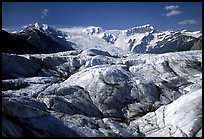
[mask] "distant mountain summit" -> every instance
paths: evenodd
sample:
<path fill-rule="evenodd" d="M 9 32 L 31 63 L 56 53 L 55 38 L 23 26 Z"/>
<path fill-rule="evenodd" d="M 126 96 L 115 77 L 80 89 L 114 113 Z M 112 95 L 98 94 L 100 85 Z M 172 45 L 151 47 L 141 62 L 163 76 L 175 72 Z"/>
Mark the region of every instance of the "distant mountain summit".
<path fill-rule="evenodd" d="M 65 40 L 65 34 L 59 30 L 55 30 L 55 29 L 48 26 L 44 24 L 36 23 L 35 24 L 31 24 L 19 32 L 12 33 L 8 33 L 14 38 L 20 40 L 24 42 L 24 47 L 20 48 L 19 45 L 17 48 L 18 43 L 12 43 L 12 39 L 9 46 L 11 49 L 12 47 L 12 52 L 7 50 L 2 52 L 4 52 L 19 53 L 23 54 L 28 53 L 54 53 L 64 51 L 74 50 L 71 45 L 74 45 L 74 43 L 71 43 Z M 7 40 L 9 35 L 5 36 L 4 35 L 4 39 Z M 36 51 L 29 51 L 30 48 L 30 50 L 34 49 Z M 18 49 L 21 49 L 20 52 L 19 51 Z"/>
<path fill-rule="evenodd" d="M 35 24 L 30 24 L 27 26 L 25 26 L 27 27 L 20 32 L 23 32 L 37 30 L 38 30 L 44 33 L 49 36 L 54 37 L 62 38 L 66 37 L 66 34 L 65 34 L 61 31 L 53 28 L 45 24 L 39 23 L 33 23 Z"/>
<path fill-rule="evenodd" d="M 28 24 L 30 25 L 26 26 L 24 30 L 31 30 L 35 29 L 43 31 L 49 30 L 47 29 L 51 27 L 49 27 L 45 24 L 39 23 L 37 22 L 33 24 Z"/>
<path fill-rule="evenodd" d="M 73 43 L 66 41 L 65 37 L 67 36 L 66 34 L 61 31 L 57 29 L 55 29 L 45 24 L 39 23 L 33 23 L 35 24 L 31 24 L 24 29 L 20 32 L 21 34 L 26 33 L 38 31 L 39 33 L 43 33 L 44 34 L 48 37 L 54 41 L 60 44 L 61 48 L 55 48 L 61 50 L 59 51 L 70 50 L 74 50 L 71 47 L 72 44 L 73 46 Z"/>
<path fill-rule="evenodd" d="M 90 35 L 97 34 L 98 34 L 104 31 L 103 30 L 101 27 L 97 27 L 91 26 L 87 28 L 85 29 L 87 30 L 85 30 L 87 34 L 92 34 Z"/>
<path fill-rule="evenodd" d="M 130 28 L 132 29 L 127 29 L 126 31 L 126 35 L 129 36 L 139 33 L 146 33 L 147 32 L 152 33 L 156 31 L 153 26 L 149 25 L 151 24 L 147 24 L 145 25 L 136 27 Z"/>

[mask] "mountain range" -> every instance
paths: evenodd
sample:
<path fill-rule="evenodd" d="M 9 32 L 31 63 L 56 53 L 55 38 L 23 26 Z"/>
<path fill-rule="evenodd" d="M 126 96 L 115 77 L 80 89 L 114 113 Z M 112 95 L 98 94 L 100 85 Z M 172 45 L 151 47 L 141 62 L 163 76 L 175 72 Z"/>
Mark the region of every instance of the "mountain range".
<path fill-rule="evenodd" d="M 29 50 L 24 50 L 20 47 L 15 45 L 19 44 L 14 42 L 12 45 L 8 44 L 14 41 L 5 41 L 8 47 L 4 47 L 3 52 L 10 52 L 10 47 L 13 51 L 15 47 L 17 52 L 17 48 L 21 50 L 21 53 L 38 53 L 52 53 L 72 50 L 75 49 L 85 50 L 86 49 L 93 49 L 91 48 L 107 51 L 113 54 L 117 54 L 138 53 L 161 53 L 190 50 L 194 44 L 198 41 L 198 38 L 203 35 L 200 31 L 196 31 L 192 32 L 186 30 L 178 31 L 159 31 L 149 24 L 128 29 L 124 30 L 105 30 L 100 27 L 91 26 L 87 27 L 63 28 L 56 29 L 44 24 L 38 23 L 34 23 L 36 24 L 31 24 L 19 32 L 5 34 L 3 40 L 9 40 L 8 35 L 13 38 L 18 39 L 22 42 L 24 40 L 26 44 L 29 43 L 28 49 L 32 49 L 27 52 Z"/>
<path fill-rule="evenodd" d="M 91 26 L 86 28 L 64 28 L 60 29 L 67 34 L 66 40 L 73 41 L 79 46 L 74 48 L 78 49 L 83 48 L 87 49 L 89 47 L 98 49 L 105 50 L 116 48 L 119 50 L 113 50 L 119 53 L 121 49 L 127 53 L 129 52 L 136 53 L 162 53 L 180 51 L 190 50 L 193 44 L 198 41 L 198 38 L 203 34 L 199 31 L 190 32 L 186 30 L 178 31 L 159 31 L 149 24 L 124 30 L 103 30 L 102 28 L 98 27 Z"/>

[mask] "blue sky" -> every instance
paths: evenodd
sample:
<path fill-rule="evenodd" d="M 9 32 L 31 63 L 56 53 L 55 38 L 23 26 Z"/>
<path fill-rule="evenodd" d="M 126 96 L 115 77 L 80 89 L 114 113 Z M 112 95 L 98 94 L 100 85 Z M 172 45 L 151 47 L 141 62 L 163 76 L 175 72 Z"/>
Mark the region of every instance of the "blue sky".
<path fill-rule="evenodd" d="M 52 26 L 59 27 L 65 27 L 88 26 L 92 25 L 95 26 L 99 26 L 105 29 L 126 29 L 146 24 L 150 24 L 154 26 L 157 30 L 178 30 L 185 29 L 193 31 L 198 30 L 202 30 L 202 2 L 2 2 L 2 28 L 12 31 L 13 30 L 20 30 L 23 26 L 37 22 L 44 23 Z"/>

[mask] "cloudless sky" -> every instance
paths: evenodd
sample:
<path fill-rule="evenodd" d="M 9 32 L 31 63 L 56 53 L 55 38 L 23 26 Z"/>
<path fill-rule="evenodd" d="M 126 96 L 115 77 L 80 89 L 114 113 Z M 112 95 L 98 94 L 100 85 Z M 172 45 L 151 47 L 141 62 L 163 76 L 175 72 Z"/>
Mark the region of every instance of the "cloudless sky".
<path fill-rule="evenodd" d="M 193 31 L 198 30 L 202 30 L 202 2 L 2 2 L 2 28 L 10 30 L 20 30 L 23 26 L 37 22 L 46 24 L 57 27 L 65 27 L 88 26 L 99 26 L 105 29 L 126 29 L 141 25 L 150 24 L 159 30 L 178 30 L 185 29 Z M 169 6 L 172 5 L 175 7 L 170 10 L 165 9 L 165 6 Z M 174 14 L 170 16 L 165 16 L 170 12 L 175 13 L 176 10 L 178 14 Z"/>

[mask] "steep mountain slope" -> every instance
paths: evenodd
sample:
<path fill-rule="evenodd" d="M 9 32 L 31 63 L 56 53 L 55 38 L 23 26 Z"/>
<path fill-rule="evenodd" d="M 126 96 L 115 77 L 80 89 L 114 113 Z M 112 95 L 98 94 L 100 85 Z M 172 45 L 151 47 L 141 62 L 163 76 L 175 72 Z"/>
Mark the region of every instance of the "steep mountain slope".
<path fill-rule="evenodd" d="M 2 40 L 4 41 L 3 45 L 1 47 L 2 52 L 6 53 L 21 54 L 27 54 L 25 53 L 32 54 L 41 53 L 42 51 L 40 49 L 29 43 L 25 40 L 19 38 L 3 30 L 1 32 L 2 36 Z"/>
<path fill-rule="evenodd" d="M 122 57 L 117 57 L 103 51 L 92 49 L 87 50 L 76 50 L 50 54 L 14 55 L 2 53 L 2 136 L 14 137 L 19 136 L 50 137 L 54 136 L 73 137 L 142 137 L 146 136 L 175 137 L 202 137 L 202 50 L 198 50 L 181 52 L 176 52 L 161 54 L 129 54 Z"/>
<path fill-rule="evenodd" d="M 24 33 L 29 32 L 35 30 L 37 30 L 45 34 L 54 41 L 60 44 L 66 48 L 68 49 L 72 49 L 73 50 L 70 46 L 70 45 L 74 45 L 74 43 L 70 42 L 69 42 L 65 40 L 66 34 L 65 34 L 59 30 L 53 28 L 45 24 L 37 23 L 33 24 L 31 24 L 21 31 L 22 32 Z"/>
<path fill-rule="evenodd" d="M 22 54 L 29 53 L 54 53 L 64 51 L 74 50 L 73 49 L 71 45 L 74 45 L 74 43 L 68 42 L 65 40 L 62 32 L 49 27 L 46 25 L 38 23 L 37 23 L 27 26 L 26 28 L 19 32 L 14 33 L 10 33 L 11 36 L 15 36 L 11 38 L 17 38 L 24 41 L 21 41 L 21 43 L 24 42 L 27 44 L 23 44 L 23 49 L 26 49 L 21 51 Z M 17 49 L 22 47 L 17 47 L 15 46 L 19 43 L 8 46 L 13 50 L 13 53 L 18 53 L 20 50 Z M 38 51 L 34 51 L 32 52 L 33 49 Z M 10 40 L 11 42 L 13 41 L 11 40 Z M 29 46 L 28 44 L 29 42 Z"/>

